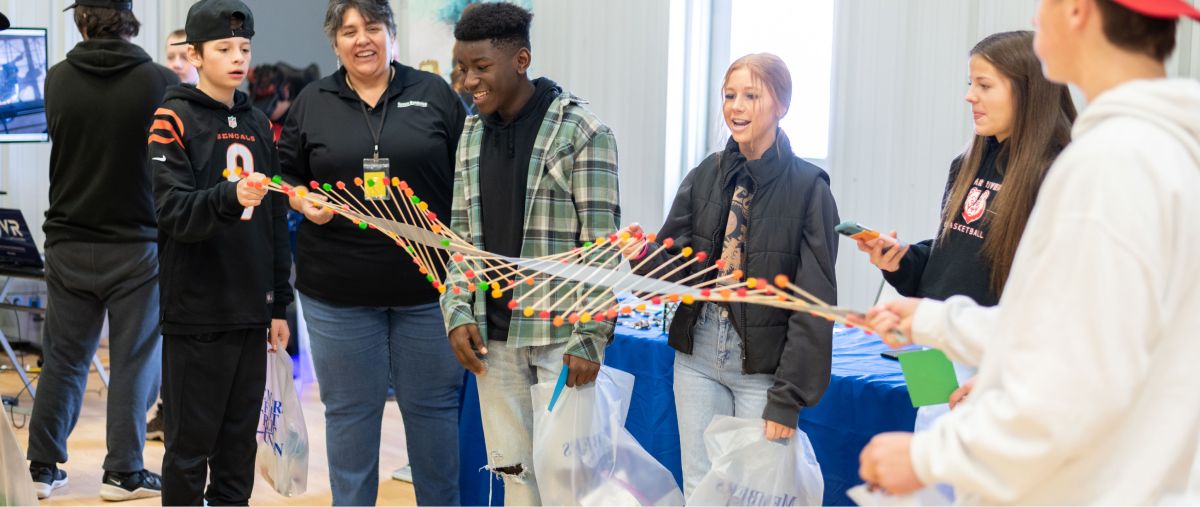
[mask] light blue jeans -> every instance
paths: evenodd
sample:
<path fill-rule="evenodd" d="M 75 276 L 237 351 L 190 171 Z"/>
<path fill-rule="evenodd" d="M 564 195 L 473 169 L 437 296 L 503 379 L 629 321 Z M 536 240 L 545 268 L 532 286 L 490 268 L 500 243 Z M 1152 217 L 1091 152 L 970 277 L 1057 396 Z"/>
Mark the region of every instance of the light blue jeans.
<path fill-rule="evenodd" d="M 556 380 L 561 371 L 567 344 L 509 348 L 505 342 L 488 341 L 487 346 L 488 353 L 483 359 L 487 366 L 487 373 L 477 378 L 481 415 L 488 456 L 488 467 L 503 479 L 505 505 L 541 505 L 540 498 L 532 461 L 533 409 L 530 388 L 536 384 Z"/>
<path fill-rule="evenodd" d="M 674 367 L 674 391 L 680 438 L 681 459 L 685 498 L 690 495 L 712 466 L 704 444 L 703 434 L 714 417 L 718 415 L 761 419 L 767 402 L 767 391 L 773 384 L 773 374 L 742 374 L 742 340 L 719 305 L 705 303 L 694 329 L 693 353 L 689 355 L 676 351 Z"/>
<path fill-rule="evenodd" d="M 301 294 L 300 299 L 311 342 L 312 355 L 325 410 L 328 465 L 334 505 L 375 505 L 379 481 L 379 449 L 382 419 L 389 385 L 393 386 L 403 419 L 417 503 L 423 505 L 459 505 L 459 451 L 458 428 L 464 370 L 450 351 L 438 303 L 406 307 L 352 307 L 329 304 Z"/>

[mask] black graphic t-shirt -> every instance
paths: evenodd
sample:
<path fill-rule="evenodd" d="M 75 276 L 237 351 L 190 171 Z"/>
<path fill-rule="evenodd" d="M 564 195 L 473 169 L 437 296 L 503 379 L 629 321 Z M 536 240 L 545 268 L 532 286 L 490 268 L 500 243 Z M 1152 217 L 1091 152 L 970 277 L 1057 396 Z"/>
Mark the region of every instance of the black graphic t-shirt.
<path fill-rule="evenodd" d="M 989 224 L 996 219 L 994 204 L 1003 185 L 1003 169 L 998 159 L 1004 145 L 993 138 L 989 138 L 984 156 L 973 182 L 956 214 L 944 241 L 928 240 L 913 244 L 896 272 L 884 272 L 884 278 L 904 296 L 943 300 L 955 295 L 966 295 L 981 305 L 992 306 L 998 303 L 999 293 L 990 287 L 990 264 L 982 256 L 983 243 L 988 233 Z M 944 199 L 948 197 L 962 161 L 957 159 L 953 164 Z"/>
<path fill-rule="evenodd" d="M 737 270 L 745 270 L 745 247 L 746 233 L 750 217 L 749 208 L 753 196 L 752 191 L 753 184 L 749 175 L 743 172 L 737 179 L 725 230 L 721 259 L 725 261 L 725 268 L 719 269 L 718 276 L 722 277 L 730 274 Z M 722 285 L 731 285 L 739 282 L 732 280 Z"/>

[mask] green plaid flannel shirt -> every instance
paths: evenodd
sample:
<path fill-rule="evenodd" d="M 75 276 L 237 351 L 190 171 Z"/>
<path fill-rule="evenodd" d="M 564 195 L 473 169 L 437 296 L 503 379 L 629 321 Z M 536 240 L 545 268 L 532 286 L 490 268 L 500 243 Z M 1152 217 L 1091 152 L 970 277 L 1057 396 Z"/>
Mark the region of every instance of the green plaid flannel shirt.
<path fill-rule="evenodd" d="M 618 231 L 620 219 L 616 141 L 611 130 L 583 105 L 587 102 L 564 92 L 549 108 L 538 131 L 529 165 L 521 256 L 528 258 L 562 253 Z M 486 250 L 482 234 L 479 162 L 484 126 L 478 115 L 467 118 L 457 152 L 450 227 L 461 237 Z M 613 324 L 609 321 L 569 324 L 554 328 L 551 320 L 524 316 L 520 310 L 512 314 L 508 338 L 509 347 L 542 346 L 569 342 L 568 354 L 596 362 L 601 362 L 602 352 L 613 332 Z M 440 300 L 447 331 L 465 324 L 478 324 L 483 337 L 487 337 L 485 301 L 490 291 L 469 287 L 462 270 L 450 267 L 445 286 L 463 288 L 459 295 L 448 289 Z M 554 294 L 539 306 L 539 310 L 570 294 L 572 299 L 587 293 L 592 287 L 585 284 L 555 281 L 542 285 L 545 276 L 536 276 L 534 286 L 521 283 L 514 288 L 513 298 L 526 305 L 536 302 L 552 290 Z M 590 311 L 613 294 L 609 289 L 596 289 L 581 308 Z"/>

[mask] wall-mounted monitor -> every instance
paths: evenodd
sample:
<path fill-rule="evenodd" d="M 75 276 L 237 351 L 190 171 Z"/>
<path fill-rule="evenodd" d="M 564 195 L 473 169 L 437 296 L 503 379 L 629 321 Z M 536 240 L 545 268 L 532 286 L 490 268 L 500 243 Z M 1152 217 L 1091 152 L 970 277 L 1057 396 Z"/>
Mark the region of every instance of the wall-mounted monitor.
<path fill-rule="evenodd" d="M 10 28 L 0 32 L 0 142 L 43 142 L 49 140 L 45 111 L 44 88 L 48 60 L 47 45 L 47 30 L 43 28 Z"/>

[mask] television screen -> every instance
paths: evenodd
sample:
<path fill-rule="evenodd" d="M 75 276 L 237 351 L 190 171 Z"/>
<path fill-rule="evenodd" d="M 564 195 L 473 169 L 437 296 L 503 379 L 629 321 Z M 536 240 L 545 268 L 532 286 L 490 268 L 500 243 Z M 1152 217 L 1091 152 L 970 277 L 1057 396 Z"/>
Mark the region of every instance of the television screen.
<path fill-rule="evenodd" d="M 43 93 L 47 63 L 47 30 L 37 28 L 11 28 L 0 32 L 0 142 L 25 142 L 48 141 L 47 125 Z"/>

